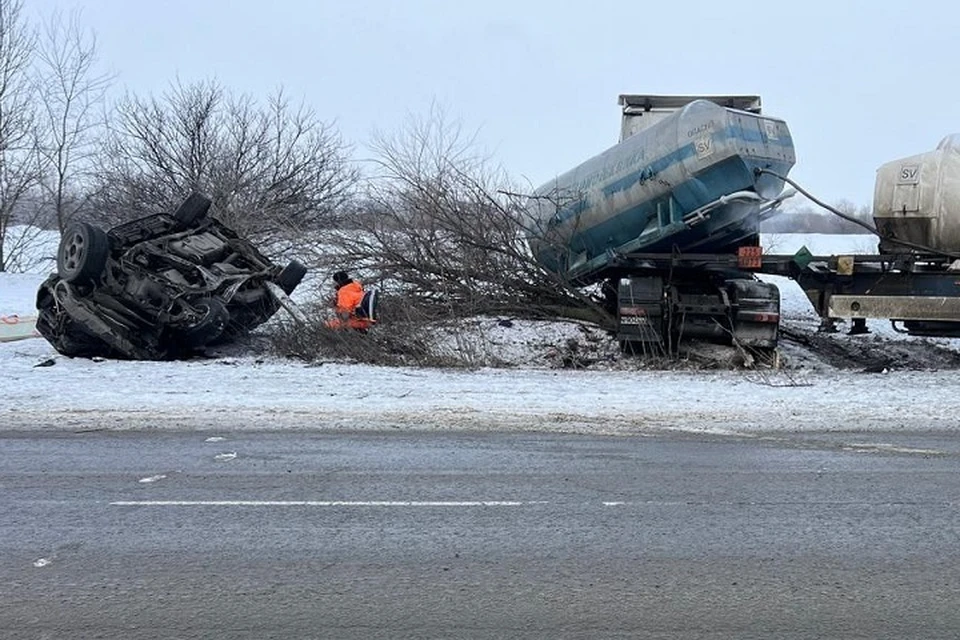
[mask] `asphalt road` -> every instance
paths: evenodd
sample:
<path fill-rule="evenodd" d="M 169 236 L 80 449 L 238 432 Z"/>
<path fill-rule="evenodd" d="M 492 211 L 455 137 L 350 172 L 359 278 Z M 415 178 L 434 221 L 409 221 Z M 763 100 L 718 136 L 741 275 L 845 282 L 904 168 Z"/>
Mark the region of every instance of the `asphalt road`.
<path fill-rule="evenodd" d="M 623 437 L 486 433 L 410 434 L 87 432 L 79 433 L 0 433 L 0 638 L 783 638 L 957 638 L 960 631 L 960 460 L 957 442 L 941 436 L 822 436 L 767 438 Z"/>

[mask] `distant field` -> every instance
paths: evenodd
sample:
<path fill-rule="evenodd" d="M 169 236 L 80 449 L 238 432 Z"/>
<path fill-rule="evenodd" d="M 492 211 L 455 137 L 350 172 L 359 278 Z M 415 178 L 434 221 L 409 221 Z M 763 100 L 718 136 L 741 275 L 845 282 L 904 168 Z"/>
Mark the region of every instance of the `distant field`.
<path fill-rule="evenodd" d="M 787 234 L 765 233 L 761 235 L 761 243 L 766 253 L 783 254 L 792 254 L 797 252 L 801 247 L 806 246 L 809 251 L 815 255 L 856 254 L 875 254 L 877 250 L 877 237 L 870 234 Z"/>

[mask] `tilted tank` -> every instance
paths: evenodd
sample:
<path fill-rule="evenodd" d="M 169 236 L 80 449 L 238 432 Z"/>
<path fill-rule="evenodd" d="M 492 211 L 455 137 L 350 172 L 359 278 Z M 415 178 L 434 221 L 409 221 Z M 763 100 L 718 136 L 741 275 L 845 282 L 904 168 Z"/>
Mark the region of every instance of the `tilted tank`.
<path fill-rule="evenodd" d="M 880 243 L 880 253 L 903 253 L 936 251 L 949 253 L 960 251 L 960 133 L 944 137 L 935 150 L 886 163 L 878 169 L 874 194 L 873 216 L 878 231 L 883 238 Z M 913 247 L 889 241 L 886 237 L 917 245 Z"/>
<path fill-rule="evenodd" d="M 796 161 L 793 142 L 785 121 L 760 114 L 760 99 L 755 96 L 719 96 L 707 97 L 623 95 L 619 97 L 623 112 L 621 142 L 538 188 L 528 203 L 528 239 L 534 255 L 544 266 L 571 279 L 586 282 L 603 278 L 616 255 L 631 252 L 727 252 L 742 244 L 756 243 L 761 218 L 779 205 L 783 197 L 783 181 L 769 174 L 758 174 L 755 170 L 763 168 L 785 176 Z"/>

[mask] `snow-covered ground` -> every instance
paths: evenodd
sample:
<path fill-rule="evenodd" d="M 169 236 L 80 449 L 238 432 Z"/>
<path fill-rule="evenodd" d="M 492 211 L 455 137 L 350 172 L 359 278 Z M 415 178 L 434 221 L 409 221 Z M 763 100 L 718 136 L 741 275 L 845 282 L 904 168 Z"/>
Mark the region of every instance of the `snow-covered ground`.
<path fill-rule="evenodd" d="M 775 431 L 952 430 L 960 427 L 960 378 L 955 370 L 891 370 L 875 373 L 836 369 L 804 352 L 796 345 L 784 344 L 784 352 L 793 365 L 781 371 L 651 371 L 616 363 L 577 370 L 547 368 L 538 354 L 552 342 L 579 339 L 585 334 L 572 325 L 503 326 L 491 321 L 485 332 L 491 348 L 518 367 L 469 371 L 379 367 L 343 363 L 305 364 L 257 355 L 221 357 L 180 362 L 97 361 L 60 357 L 42 338 L 0 344 L 0 367 L 4 373 L 0 398 L 0 427 L 11 429 L 202 429 L 212 431 L 236 429 L 500 429 L 623 434 L 664 430 L 756 434 Z M 0 314 L 31 314 L 35 292 L 45 274 L 0 274 Z M 797 327 L 815 327 L 817 319 L 798 286 L 780 278 L 785 320 Z M 960 352 L 960 340 L 917 340 L 887 332 L 878 326 L 873 336 L 841 337 L 837 340 L 873 342 L 896 351 L 912 344 L 932 345 L 947 352 Z M 865 236 L 819 238 L 831 248 L 811 248 L 811 240 L 782 237 L 782 242 L 806 244 L 815 254 L 851 251 L 841 242 L 870 242 Z M 790 253 L 792 244 L 784 244 L 777 252 Z"/>

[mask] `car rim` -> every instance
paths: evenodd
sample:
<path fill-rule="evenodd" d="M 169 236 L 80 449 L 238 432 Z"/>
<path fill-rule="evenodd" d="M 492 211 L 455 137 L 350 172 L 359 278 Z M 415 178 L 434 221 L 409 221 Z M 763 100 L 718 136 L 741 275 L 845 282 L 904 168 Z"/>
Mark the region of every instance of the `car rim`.
<path fill-rule="evenodd" d="M 65 265 L 68 270 L 75 270 L 81 262 L 84 250 L 84 243 L 82 235 L 78 234 L 73 234 L 66 248 L 65 257 Z"/>

